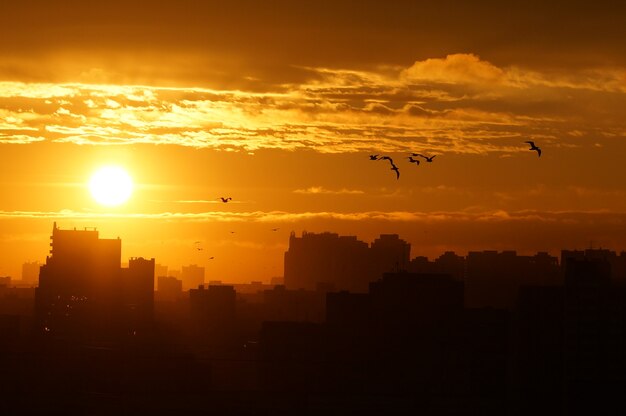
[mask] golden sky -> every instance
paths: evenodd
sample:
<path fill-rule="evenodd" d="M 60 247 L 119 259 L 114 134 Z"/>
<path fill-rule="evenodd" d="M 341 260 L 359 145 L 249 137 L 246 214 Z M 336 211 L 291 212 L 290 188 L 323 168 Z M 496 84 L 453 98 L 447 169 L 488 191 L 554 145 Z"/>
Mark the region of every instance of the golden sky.
<path fill-rule="evenodd" d="M 174 269 L 189 262 L 207 266 L 207 280 L 265 280 L 282 274 L 282 259 L 290 231 L 333 231 L 371 241 L 380 233 L 397 233 L 413 245 L 412 255 L 437 255 L 445 250 L 512 249 L 528 252 L 587 247 L 591 243 L 619 250 L 626 248 L 626 176 L 623 165 L 626 140 L 626 6 L 597 1 L 584 6 L 529 1 L 513 5 L 493 1 L 471 2 L 368 1 L 158 2 L 117 0 L 92 4 L 76 1 L 25 1 L 0 3 L 0 273 L 19 278 L 21 262 L 45 259 L 53 220 L 63 228 L 97 226 L 103 238 L 122 237 L 123 255 L 152 257 Z M 101 207 L 91 197 L 85 185 L 97 167 L 110 164 L 123 165 L 137 185 L 130 202 L 116 208 Z M 368 161 L 371 153 L 392 155 L 402 174 L 398 181 L 385 162 Z M 438 155 L 433 163 L 415 166 L 402 159 L 412 152 Z M 527 149 L 526 140 L 533 140 L 544 150 L 541 159 Z M 227 205 L 216 200 L 219 196 L 233 197 Z M 194 241 L 201 241 L 203 251 L 195 250 Z"/>

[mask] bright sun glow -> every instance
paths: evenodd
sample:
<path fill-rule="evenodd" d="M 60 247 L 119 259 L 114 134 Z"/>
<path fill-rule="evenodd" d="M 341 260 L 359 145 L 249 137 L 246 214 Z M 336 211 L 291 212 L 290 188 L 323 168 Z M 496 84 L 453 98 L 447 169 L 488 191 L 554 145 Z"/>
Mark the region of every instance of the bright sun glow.
<path fill-rule="evenodd" d="M 128 174 L 123 168 L 115 166 L 108 166 L 98 169 L 92 176 L 89 183 L 89 189 L 93 198 L 99 203 L 106 206 L 117 206 L 127 201 L 131 196 L 133 189 L 133 185 L 132 180 Z"/>

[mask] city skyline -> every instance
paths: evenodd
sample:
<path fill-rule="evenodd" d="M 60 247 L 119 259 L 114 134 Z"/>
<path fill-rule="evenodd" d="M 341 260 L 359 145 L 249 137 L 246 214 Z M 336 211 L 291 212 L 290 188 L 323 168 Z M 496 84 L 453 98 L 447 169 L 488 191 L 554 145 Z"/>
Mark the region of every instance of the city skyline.
<path fill-rule="evenodd" d="M 270 6 L 252 1 L 159 3 L 113 1 L 89 7 L 78 2 L 8 2 L 0 6 L 0 272 L 15 275 L 24 261 L 43 261 L 47 248 L 41 245 L 53 220 L 65 228 L 93 226 L 125 239 L 124 255 L 152 256 L 173 267 L 197 263 L 221 278 L 236 280 L 252 275 L 266 281 L 281 274 L 289 233 L 333 231 L 371 241 L 382 233 L 398 234 L 411 243 L 416 254 L 431 256 L 450 250 L 462 253 L 482 249 L 556 252 L 563 248 L 607 247 L 618 250 L 626 247 L 626 176 L 622 172 L 626 125 L 624 26 L 616 17 L 625 14 L 624 5 L 519 4 L 397 1 L 392 3 L 337 1 L 303 5 L 279 0 Z M 135 183 L 127 201 L 115 207 L 95 195 L 89 180 L 100 167 L 112 165 L 122 168 Z M 391 156 L 401 172 L 398 180 L 386 162 L 369 161 L 368 155 Z M 406 158 L 413 153 L 436 156 L 432 163 L 410 163 Z M 542 149 L 541 157 L 527 148 L 529 140 Z M 202 251 L 195 250 L 194 241 L 202 241 Z"/>
<path fill-rule="evenodd" d="M 541 409 L 568 414 L 587 414 L 594 411 L 620 412 L 624 407 L 621 393 L 626 382 L 624 353 L 626 313 L 626 254 L 606 250 L 562 251 L 560 259 L 543 253 L 525 257 L 512 251 L 469 252 L 466 258 L 447 252 L 432 262 L 421 256 L 409 260 L 410 245 L 396 235 L 384 234 L 370 244 L 334 233 L 291 235 L 284 284 L 268 285 L 258 281 L 245 284 L 197 281 L 197 288 L 184 289 L 182 280 L 162 276 L 155 291 L 155 259 L 131 258 L 127 267 L 121 264 L 122 239 L 101 238 L 96 229 L 61 229 L 54 223 L 50 239 L 50 255 L 38 273 L 39 287 L 13 287 L 7 278 L 0 279 L 0 361 L 7 375 L 0 380 L 0 393 L 4 408 L 22 412 L 55 411 L 105 414 L 124 408 L 139 413 L 179 414 L 189 412 L 248 414 L 266 413 L 301 414 L 303 410 L 334 411 L 369 409 L 365 414 L 523 414 Z"/>
<path fill-rule="evenodd" d="M 255 275 L 232 279 L 227 276 L 212 274 L 203 266 L 194 263 L 171 265 L 154 258 L 154 286 L 156 291 L 158 278 L 172 278 L 179 281 L 185 291 L 213 283 L 226 284 L 246 284 L 285 285 L 291 289 L 302 289 L 313 290 L 321 283 L 326 290 L 355 290 L 361 293 L 366 286 L 384 273 L 408 271 L 422 273 L 445 273 L 463 281 L 467 272 L 465 264 L 480 255 L 493 262 L 499 276 L 506 276 L 507 272 L 495 265 L 505 260 L 510 263 L 512 258 L 536 259 L 541 264 L 552 258 L 555 266 L 563 267 L 567 258 L 579 256 L 608 260 L 617 271 L 618 281 L 623 280 L 622 274 L 626 267 L 626 250 L 616 250 L 609 247 L 593 246 L 574 248 L 561 248 L 558 252 L 534 251 L 522 251 L 512 248 L 501 250 L 490 248 L 481 248 L 459 253 L 449 249 L 429 256 L 412 252 L 410 241 L 404 241 L 399 234 L 382 233 L 370 242 L 364 241 L 355 235 L 342 235 L 327 230 L 319 233 L 304 231 L 299 235 L 292 231 L 289 236 L 285 251 L 281 255 L 282 273 L 264 280 Z M 44 261 L 28 261 L 20 263 L 20 271 L 14 274 L 0 274 L 4 278 L 9 279 L 6 284 L 17 284 L 21 286 L 38 286 L 40 268 L 52 258 L 53 235 L 58 232 L 65 235 L 90 236 L 97 239 L 101 232 L 95 227 L 67 228 L 59 227 L 55 221 L 52 226 L 52 235 L 48 234 L 47 254 Z M 104 241 L 115 242 L 118 246 L 118 266 L 126 267 L 135 259 L 144 257 L 132 253 L 125 255 L 121 237 L 108 236 Z M 526 272 L 533 282 L 539 275 L 541 280 L 551 281 L 541 272 Z M 195 241 L 193 249 L 201 253 L 205 250 L 201 241 Z M 464 264 L 460 269 L 455 259 L 459 259 Z M 150 258 L 149 253 L 144 253 L 145 258 Z M 518 282 L 520 276 L 511 278 Z M 215 260 L 212 255 L 208 261 Z"/>

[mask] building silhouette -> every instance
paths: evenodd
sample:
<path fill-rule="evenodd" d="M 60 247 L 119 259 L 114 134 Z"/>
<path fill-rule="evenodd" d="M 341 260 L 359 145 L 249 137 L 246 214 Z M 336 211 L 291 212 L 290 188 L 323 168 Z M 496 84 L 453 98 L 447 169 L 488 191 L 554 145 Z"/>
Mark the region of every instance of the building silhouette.
<path fill-rule="evenodd" d="M 353 236 L 342 236 L 332 233 L 317 234 L 304 232 L 300 238 L 291 233 L 289 241 L 289 247 L 284 257 L 284 268 L 285 286 L 290 289 L 303 289 L 314 290 L 319 282 L 331 282 L 339 289 L 360 291 L 367 289 L 368 277 L 368 245 Z"/>
<path fill-rule="evenodd" d="M 121 269 L 122 275 L 122 291 L 124 312 L 131 327 L 130 330 L 136 333 L 136 331 L 148 329 L 153 321 L 154 307 L 154 276 L 155 258 L 149 260 L 141 258 L 131 258 L 129 261 L 129 267 Z"/>
<path fill-rule="evenodd" d="M 12 280 L 10 276 L 0 276 L 0 287 L 5 288 L 7 288 L 11 286 L 11 282 Z"/>
<path fill-rule="evenodd" d="M 510 309 L 514 307 L 519 288 L 523 285 L 529 285 L 542 283 L 557 284 L 561 283 L 558 259 L 546 253 L 538 253 L 534 256 L 520 256 L 514 251 L 484 251 L 480 252 L 469 252 L 466 261 L 466 276 L 465 280 L 466 302 L 467 307 L 488 307 Z"/>
<path fill-rule="evenodd" d="M 158 288 L 156 294 L 159 300 L 172 302 L 177 300 L 181 298 L 183 293 L 182 286 L 182 280 L 176 278 L 171 276 L 158 276 Z"/>
<path fill-rule="evenodd" d="M 561 265 L 565 268 L 569 259 L 584 260 L 598 260 L 605 261 L 610 264 L 610 279 L 615 283 L 621 285 L 626 285 L 626 252 L 623 251 L 618 254 L 614 251 L 606 249 L 589 249 L 585 250 L 561 250 Z"/>
<path fill-rule="evenodd" d="M 365 293 L 368 289 L 368 284 L 378 278 L 385 272 L 405 270 L 409 264 L 410 254 L 410 245 L 395 235 L 382 235 L 372 243 L 371 247 L 366 243 L 359 240 L 354 236 L 340 236 L 334 233 L 327 232 L 319 234 L 304 232 L 301 237 L 296 237 L 295 232 L 290 235 L 288 251 L 284 254 L 284 272 L 285 286 L 289 289 L 301 289 L 314 290 L 321 287 L 331 287 L 337 290 L 346 290 Z"/>
<path fill-rule="evenodd" d="M 410 258 L 411 245 L 405 241 L 399 238 L 398 234 L 381 234 L 379 238 L 375 239 L 370 246 L 370 255 L 372 272 L 376 278 L 380 277 L 384 273 L 395 271 L 405 271 L 408 269 Z"/>
<path fill-rule="evenodd" d="M 27 262 L 22 265 L 22 279 L 23 283 L 33 285 L 37 284 L 39 276 L 39 273 L 41 265 L 39 262 Z"/>
<path fill-rule="evenodd" d="M 512 343 L 514 347 L 513 362 L 513 382 L 518 400 L 515 405 L 523 413 L 541 407 L 548 413 L 557 412 L 565 414 L 622 414 L 626 409 L 620 394 L 626 386 L 626 358 L 623 352 L 626 348 L 626 289 L 612 277 L 610 258 L 599 252 L 588 253 L 563 250 L 562 265 L 563 284 L 557 285 L 536 285 L 521 287 L 515 312 Z"/>
<path fill-rule="evenodd" d="M 267 289 L 263 291 L 263 302 L 264 308 L 262 317 L 267 321 L 297 321 L 320 322 L 324 320 L 325 298 L 326 292 L 318 290 L 305 290 L 303 289 L 291 290 L 282 285 L 278 285 L 271 289 Z"/>
<path fill-rule="evenodd" d="M 197 338 L 201 344 L 207 343 L 211 346 L 223 346 L 231 344 L 236 330 L 237 317 L 236 312 L 236 293 L 232 285 L 209 285 L 207 289 L 203 284 L 196 289 L 189 290 L 189 303 Z"/>
<path fill-rule="evenodd" d="M 513 251 L 472 252 L 465 258 L 448 251 L 432 261 L 423 256 L 409 260 L 410 246 L 395 235 L 383 235 L 371 244 L 329 233 L 293 235 L 285 259 L 287 286 L 259 282 L 231 285 L 215 281 L 183 292 L 183 281 L 170 276 L 158 276 L 158 297 L 154 298 L 155 259 L 134 257 L 122 268 L 120 239 L 100 239 L 96 229 L 62 230 L 53 225 L 51 253 L 41 267 L 38 288 L 13 287 L 8 280 L 0 288 L 0 408 L 11 414 L 118 412 L 133 404 L 133 413 L 264 414 L 422 414 L 426 415 L 625 414 L 623 395 L 626 386 L 626 287 L 620 277 L 622 255 L 609 250 L 562 251 L 560 263 L 546 252 L 524 257 Z M 200 268 L 192 265 L 191 277 L 198 279 Z"/>
<path fill-rule="evenodd" d="M 39 284 L 35 291 L 35 308 L 38 331 L 51 336 L 96 338 L 118 336 L 135 332 L 138 326 L 145 327 L 152 320 L 154 288 L 153 284 L 154 268 L 154 259 L 135 258 L 130 260 L 128 269 L 121 268 L 121 239 L 100 239 L 98 231 L 94 229 L 74 230 L 60 230 L 55 223 L 52 230 L 50 254 L 40 269 Z"/>
<path fill-rule="evenodd" d="M 441 255 L 433 261 L 429 261 L 428 257 L 418 256 L 412 259 L 409 264 L 407 270 L 414 273 L 429 274 L 436 273 L 449 275 L 457 280 L 464 281 L 466 276 L 466 258 L 458 255 L 453 252 L 449 251 Z"/>
<path fill-rule="evenodd" d="M 170 274 L 168 272 L 168 267 L 167 265 L 155 264 L 155 280 L 160 276 L 170 276 Z M 157 284 L 157 288 L 158 290 L 158 286 Z"/>
<path fill-rule="evenodd" d="M 100 239 L 97 230 L 60 230 L 55 223 L 52 230 L 50 255 L 40 269 L 39 282 L 35 296 L 36 314 L 40 325 L 40 329 L 47 333 L 67 335 L 82 333 L 87 329 L 106 328 L 116 317 L 111 316 L 111 312 L 118 312 L 122 309 L 119 294 L 121 287 L 121 239 Z"/>
<path fill-rule="evenodd" d="M 180 279 L 183 283 L 183 290 L 195 289 L 204 284 L 205 274 L 205 268 L 192 264 L 193 265 L 183 266 L 181 272 Z"/>

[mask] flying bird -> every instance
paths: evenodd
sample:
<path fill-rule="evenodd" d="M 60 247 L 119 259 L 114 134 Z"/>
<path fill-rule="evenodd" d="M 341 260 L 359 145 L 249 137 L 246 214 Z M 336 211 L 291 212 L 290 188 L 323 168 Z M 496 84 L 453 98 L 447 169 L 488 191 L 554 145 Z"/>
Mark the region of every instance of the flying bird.
<path fill-rule="evenodd" d="M 529 144 L 531 146 L 529 150 L 534 151 L 532 150 L 537 151 L 539 158 L 541 155 L 541 150 L 538 146 L 537 147 L 533 141 L 526 141 L 525 143 Z"/>
<path fill-rule="evenodd" d="M 212 256 L 208 259 L 210 260 L 214 259 L 214 256 Z"/>
<path fill-rule="evenodd" d="M 370 160 L 378 160 L 378 156 L 380 155 L 369 155 Z"/>
<path fill-rule="evenodd" d="M 413 156 L 409 156 L 408 158 L 410 163 L 414 163 L 418 165 L 420 164 L 420 161 L 416 159 L 413 158 Z"/>
<path fill-rule="evenodd" d="M 204 249 L 202 247 L 198 247 L 196 248 L 198 251 L 202 251 Z"/>
<path fill-rule="evenodd" d="M 229 201 L 233 199 L 230 197 L 220 197 L 219 200 L 220 198 L 223 203 L 227 203 Z"/>
<path fill-rule="evenodd" d="M 430 156 L 430 157 L 420 154 L 413 153 L 412 156 L 415 156 L 424 158 L 427 161 L 425 162 L 431 163 L 436 156 L 437 155 Z"/>
<path fill-rule="evenodd" d="M 272 228 L 272 231 L 277 231 L 281 228 Z"/>
<path fill-rule="evenodd" d="M 399 169 L 394 163 L 392 158 L 388 156 L 384 156 L 379 159 L 380 160 L 387 160 L 390 162 L 391 166 L 391 170 L 393 170 L 396 172 L 396 176 L 398 180 L 400 175 L 399 170 Z"/>

